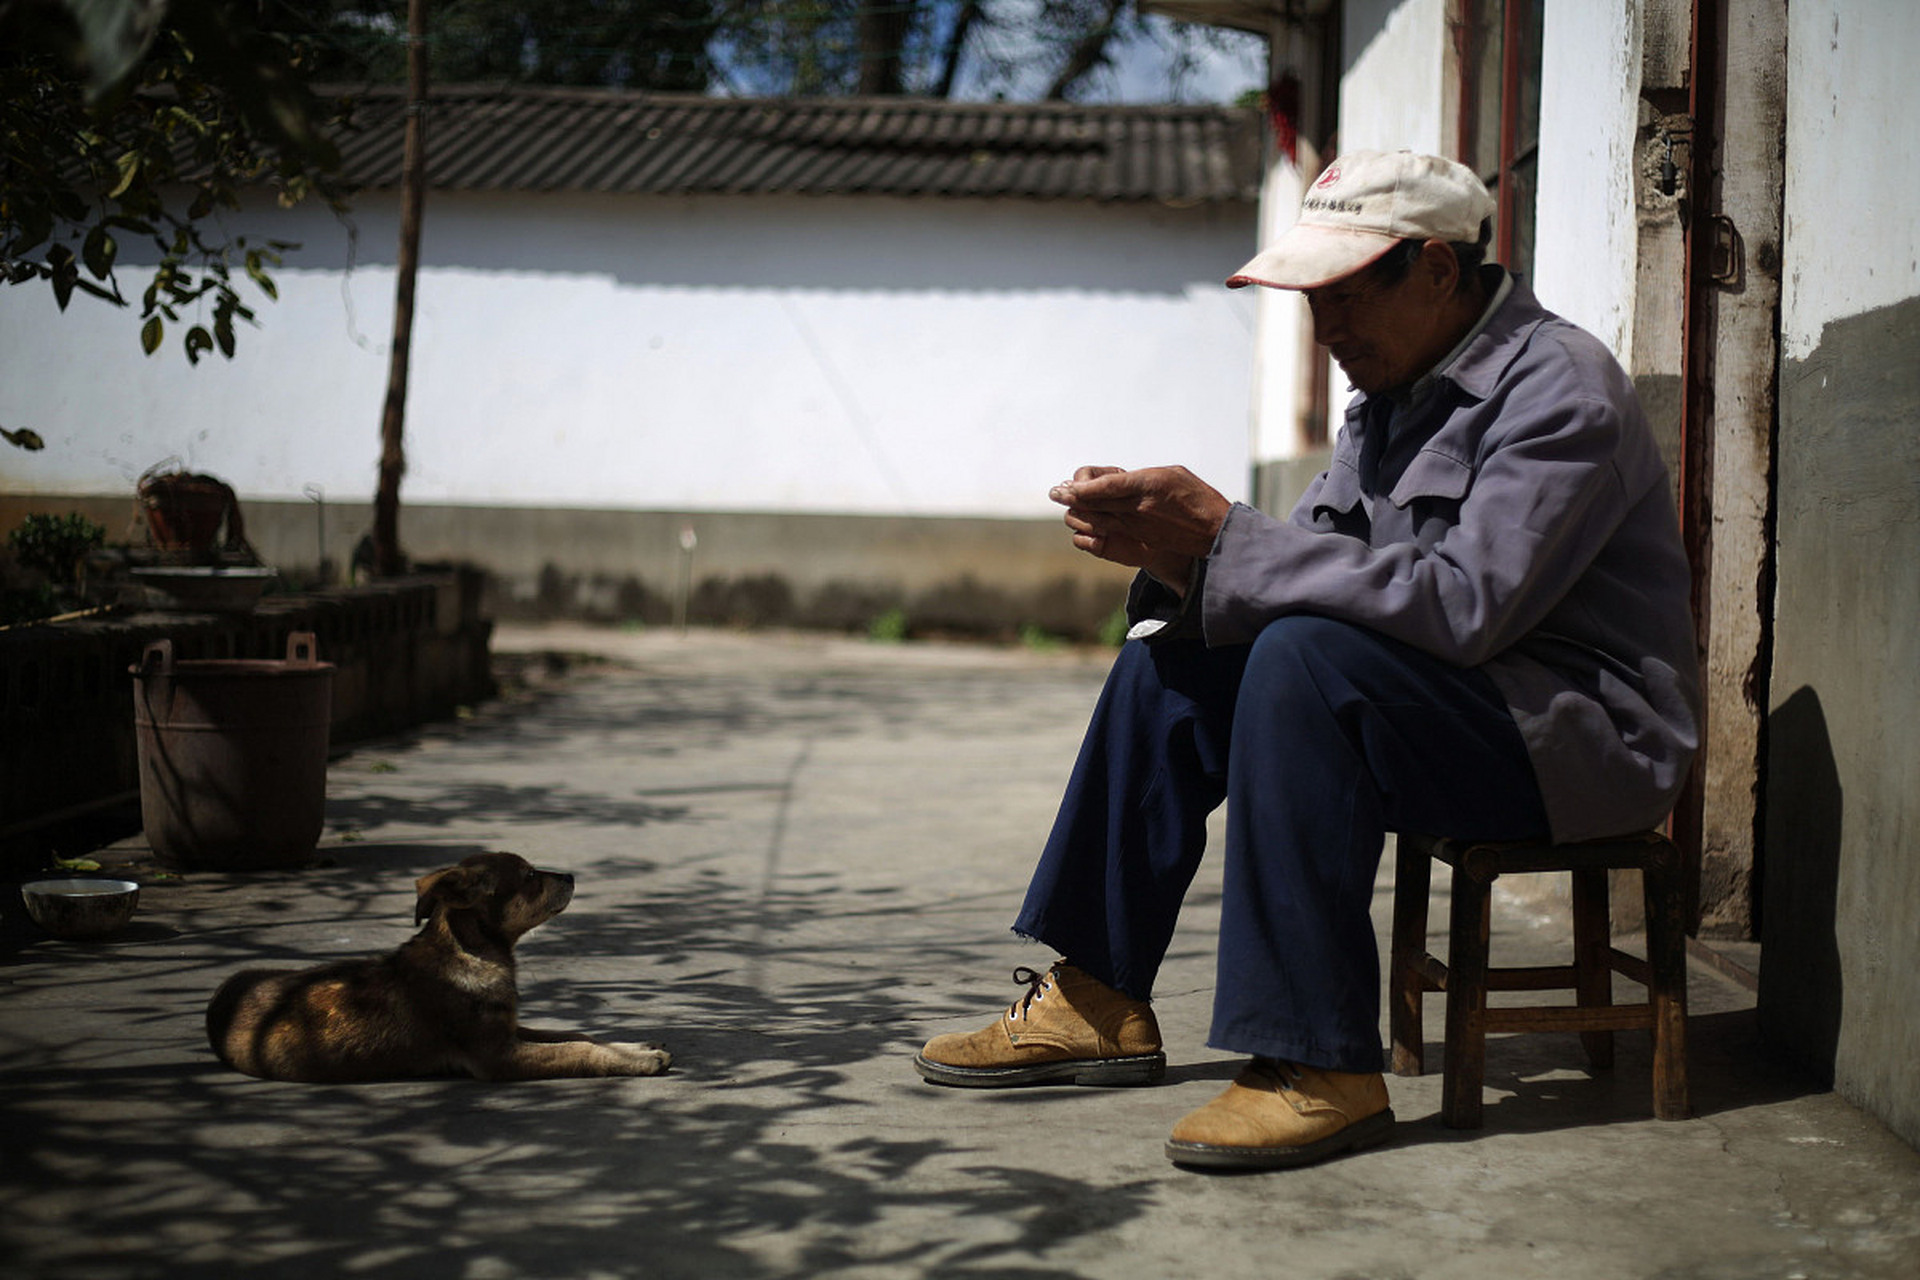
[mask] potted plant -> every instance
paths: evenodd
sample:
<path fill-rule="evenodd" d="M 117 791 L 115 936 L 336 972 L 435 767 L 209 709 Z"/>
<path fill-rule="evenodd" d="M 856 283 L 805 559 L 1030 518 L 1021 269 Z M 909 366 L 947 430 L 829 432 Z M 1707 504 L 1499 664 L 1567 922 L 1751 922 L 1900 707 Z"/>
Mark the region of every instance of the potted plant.
<path fill-rule="evenodd" d="M 80 598 L 82 591 L 82 566 L 88 553 L 104 544 L 106 528 L 75 512 L 64 516 L 36 513 L 27 515 L 8 535 L 7 544 L 14 561 L 22 568 L 42 575 L 44 581 L 22 590 L 9 590 L 0 622 L 17 622 L 47 617 L 59 613 L 64 602 Z"/>
<path fill-rule="evenodd" d="M 246 545 L 237 498 L 228 484 L 211 475 L 192 473 L 164 463 L 141 475 L 136 490 L 152 543 L 162 551 L 182 551 L 209 557 L 221 544 L 220 534 L 224 525 L 226 550 L 244 550 Z"/>

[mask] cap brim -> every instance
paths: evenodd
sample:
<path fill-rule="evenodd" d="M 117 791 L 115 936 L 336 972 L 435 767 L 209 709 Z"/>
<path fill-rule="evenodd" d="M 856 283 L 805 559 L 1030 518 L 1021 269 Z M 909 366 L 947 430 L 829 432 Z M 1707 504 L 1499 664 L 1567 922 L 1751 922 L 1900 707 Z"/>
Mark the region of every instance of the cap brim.
<path fill-rule="evenodd" d="M 1315 289 L 1348 276 L 1384 256 L 1398 241 L 1393 237 L 1371 232 L 1297 224 L 1225 281 L 1230 289 L 1254 285 L 1293 290 Z"/>

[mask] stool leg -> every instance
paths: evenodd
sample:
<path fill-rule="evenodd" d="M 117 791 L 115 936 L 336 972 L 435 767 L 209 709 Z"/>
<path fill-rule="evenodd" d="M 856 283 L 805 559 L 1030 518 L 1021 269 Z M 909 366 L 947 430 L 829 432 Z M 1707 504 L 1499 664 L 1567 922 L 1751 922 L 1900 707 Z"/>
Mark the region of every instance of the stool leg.
<path fill-rule="evenodd" d="M 1652 979 L 1649 999 L 1653 1009 L 1653 1104 L 1656 1117 L 1665 1120 L 1683 1120 L 1691 1114 L 1686 1067 L 1686 1011 L 1685 908 L 1678 853 L 1670 844 L 1651 852 L 1643 871 L 1649 965 Z"/>
<path fill-rule="evenodd" d="M 1427 987 L 1419 967 L 1426 954 L 1426 933 L 1431 885 L 1431 859 L 1425 842 L 1404 834 L 1397 837 L 1391 952 L 1389 969 L 1392 1070 L 1400 1076 L 1419 1076 L 1424 1070 L 1424 1038 L 1423 1005 Z"/>
<path fill-rule="evenodd" d="M 1488 954 L 1490 936 L 1491 886 L 1498 874 L 1487 870 L 1478 876 L 1470 866 L 1472 854 L 1465 854 L 1456 866 L 1452 878 L 1442 1113 L 1443 1123 L 1450 1128 L 1477 1129 L 1482 1125 Z"/>
<path fill-rule="evenodd" d="M 1572 904 L 1577 1000 L 1580 1007 L 1604 1007 L 1612 1004 L 1612 976 L 1609 874 L 1605 868 L 1582 868 L 1572 871 Z M 1582 1043 L 1592 1067 L 1606 1070 L 1614 1065 L 1613 1033 L 1609 1031 L 1581 1032 Z"/>

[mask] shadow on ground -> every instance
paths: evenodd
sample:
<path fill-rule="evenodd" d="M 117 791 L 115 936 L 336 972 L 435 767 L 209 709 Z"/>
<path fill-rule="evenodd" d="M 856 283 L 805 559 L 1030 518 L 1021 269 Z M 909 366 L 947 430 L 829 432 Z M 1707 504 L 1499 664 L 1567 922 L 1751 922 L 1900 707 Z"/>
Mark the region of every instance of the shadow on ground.
<path fill-rule="evenodd" d="M 234 966 L 284 960 L 297 939 L 270 927 L 220 927 L 230 894 L 248 894 L 247 919 L 272 921 L 276 894 L 300 891 L 300 936 L 336 936 L 394 905 L 394 884 L 463 850 L 368 847 L 274 888 L 246 876 L 212 888 L 172 935 L 132 938 L 110 950 L 115 973 L 53 1055 L 11 1047 L 1 1061 L 11 1233 L 24 1274 L 72 1276 L 527 1276 L 609 1274 L 744 1276 L 892 1265 L 957 1275 L 1055 1276 L 1035 1259 L 1037 1245 L 1112 1225 L 1136 1209 L 1129 1191 L 970 1160 L 969 1144 L 941 1131 L 902 1141 L 861 1123 L 882 1101 L 848 1069 L 881 1056 L 903 1063 L 915 1019 L 953 1010 L 909 1005 L 837 976 L 768 989 L 740 980 L 743 937 L 791 932 L 841 905 L 830 887 L 767 899 L 706 884 L 660 895 L 636 910 L 562 915 L 546 948 L 527 942 L 529 968 L 546 975 L 628 961 L 677 973 L 663 990 L 637 992 L 633 979 L 540 977 L 521 986 L 529 1022 L 668 1040 L 688 1066 L 661 1080 L 554 1080 L 509 1086 L 454 1080 L 323 1087 L 248 1080 L 217 1067 L 198 1038 L 204 995 Z M 870 1225 L 925 1215 L 928 1228 L 881 1255 L 857 1243 Z M 73 974 L 21 974 L 26 995 L 54 999 Z M 669 1010 L 668 1028 L 629 1023 Z M 794 960 L 767 943 L 762 961 Z"/>
<path fill-rule="evenodd" d="M 951 1276 L 1066 1277 L 1037 1259 L 1042 1250 L 1112 1226 L 1137 1212 L 1146 1192 L 1006 1166 L 950 1131 L 887 1137 L 876 1113 L 921 1087 L 904 1068 L 924 1021 L 970 1011 L 923 988 L 876 989 L 821 963 L 803 937 L 842 913 L 881 913 L 911 931 L 894 904 L 823 883 L 770 892 L 708 876 L 657 889 L 635 905 L 571 910 L 522 945 L 525 1021 L 670 1043 L 682 1065 L 665 1079 L 492 1084 L 455 1080 L 330 1087 L 257 1082 L 219 1068 L 200 1037 L 205 997 L 229 971 L 258 964 L 296 967 L 404 940 L 411 879 L 481 846 L 366 844 L 328 850 L 327 865 L 272 875 L 197 876 L 157 904 L 143 930 L 96 945 L 37 941 L 23 951 L 10 1000 L 44 1010 L 63 1001 L 88 967 L 99 980 L 53 1034 L 27 1047 L 0 1033 L 9 1229 L 19 1276 L 578 1276 L 624 1274 L 749 1277 L 890 1266 Z M 853 1069 L 880 1058 L 900 1065 L 880 1092 Z M 893 1225 L 879 1253 L 867 1233 L 883 1218 Z M 780 982 L 750 980 L 757 966 L 779 968 Z M 587 864 L 583 880 L 615 871 Z"/>
<path fill-rule="evenodd" d="M 330 844 L 312 867 L 268 874 L 197 874 L 148 886 L 137 928 L 100 944 L 53 943 L 4 911 L 6 1022 L 0 1024 L 0 1191 L 7 1280 L 166 1277 L 730 1277 L 850 1274 L 1040 1279 L 1126 1272 L 1133 1255 L 1176 1227 L 1181 1248 L 1217 1242 L 1216 1221 L 1267 1224 L 1256 1274 L 1287 1269 L 1267 1248 L 1287 1201 L 1328 1233 L 1377 1214 L 1381 1239 L 1401 1239 L 1405 1213 L 1453 1222 L 1489 1176 L 1468 1144 L 1511 1152 L 1513 1136 L 1597 1128 L 1635 1140 L 1649 1109 L 1644 1038 L 1621 1036 L 1614 1072 L 1589 1074 L 1574 1036 L 1495 1040 L 1488 1048 L 1486 1130 L 1455 1134 L 1430 1119 L 1437 1078 L 1393 1086 L 1407 1124 L 1376 1164 L 1345 1163 L 1302 1183 L 1240 1181 L 1247 1204 L 1169 1170 L 1157 1149 L 1176 1092 L 1048 1090 L 982 1096 L 921 1085 L 907 1061 L 930 1028 L 954 1029 L 1006 999 L 1002 903 L 941 888 L 945 846 L 898 840 L 896 805 L 874 803 L 865 769 L 932 760 L 951 775 L 974 738 L 988 743 L 997 805 L 1026 795 L 1015 752 L 1042 703 L 1075 734 L 1090 702 L 1085 676 L 955 673 L 887 681 L 856 672 L 733 674 L 703 682 L 634 674 L 365 749 L 342 763 L 328 827 L 369 837 Z M 669 1045 L 677 1066 L 663 1078 L 488 1084 L 454 1079 L 329 1088 L 253 1081 L 217 1066 L 203 1040 L 204 1001 L 230 971 L 256 965 L 295 967 L 395 947 L 409 935 L 414 878 L 525 833 L 566 851 L 584 893 L 520 948 L 523 1020 Z M 1691 1024 L 1693 1099 L 1702 1116 L 1727 1115 L 1811 1092 L 1761 1054 L 1751 1013 L 1699 1007 Z M 1169 1083 L 1203 1095 L 1237 1068 L 1185 1026 Z M 1212 966 L 1204 927 L 1179 940 L 1180 999 L 1203 1007 Z M 809 751 L 852 738 L 887 744 L 812 775 Z M 796 834 L 800 790 L 831 785 L 839 807 Z M 1367 1183 L 1401 1148 L 1431 1146 L 1393 1188 Z M 1446 1148 L 1463 1199 L 1431 1198 Z M 905 771 L 900 812 L 933 803 Z M 1218 909 L 1208 889 L 1188 903 L 1197 920 Z M 603 758 L 640 762 L 631 772 L 592 773 Z M 1125 1139 L 1069 1141 L 1104 1123 Z M 966 794 L 946 812 L 974 817 L 980 802 Z M 1585 1166 L 1551 1175 L 1584 1188 Z"/>

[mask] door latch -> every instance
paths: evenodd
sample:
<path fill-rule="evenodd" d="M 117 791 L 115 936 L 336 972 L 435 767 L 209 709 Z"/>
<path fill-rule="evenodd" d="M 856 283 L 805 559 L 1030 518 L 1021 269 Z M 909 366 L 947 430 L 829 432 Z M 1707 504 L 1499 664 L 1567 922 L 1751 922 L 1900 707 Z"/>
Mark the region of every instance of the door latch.
<path fill-rule="evenodd" d="M 1727 287 L 1737 287 L 1742 281 L 1744 258 L 1743 240 L 1732 219 L 1723 214 L 1716 214 L 1710 220 L 1710 235 L 1708 269 L 1709 277 L 1714 283 Z"/>

